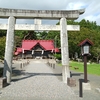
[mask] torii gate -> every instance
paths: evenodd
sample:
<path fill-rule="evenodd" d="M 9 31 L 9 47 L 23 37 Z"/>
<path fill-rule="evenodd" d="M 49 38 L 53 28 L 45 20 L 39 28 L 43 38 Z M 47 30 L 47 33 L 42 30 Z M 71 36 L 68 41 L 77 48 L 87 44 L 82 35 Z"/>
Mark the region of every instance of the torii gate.
<path fill-rule="evenodd" d="M 67 25 L 67 19 L 73 20 L 78 18 L 80 14 L 83 14 L 85 10 L 84 9 L 78 10 L 30 10 L 14 9 L 10 9 L 0 8 L 0 18 L 8 18 L 8 24 L 0 24 L 0 30 L 7 30 L 6 43 L 5 53 L 4 64 L 4 68 L 3 77 L 5 77 L 7 78 L 7 82 L 9 85 L 11 81 L 12 67 L 12 59 L 13 55 L 14 39 L 14 30 L 53 30 L 60 31 L 61 43 L 61 47 L 62 63 L 62 78 L 64 83 L 67 83 L 67 78 L 70 77 L 69 64 L 69 59 L 68 42 L 68 38 L 67 31 L 79 31 L 80 29 L 79 25 Z M 33 25 L 20 25 L 15 24 L 15 22 L 17 18 L 26 18 L 33 19 L 37 19 L 39 20 L 35 20 L 35 24 Z M 60 25 L 41 25 L 41 20 L 39 19 L 59 19 L 60 21 Z"/>

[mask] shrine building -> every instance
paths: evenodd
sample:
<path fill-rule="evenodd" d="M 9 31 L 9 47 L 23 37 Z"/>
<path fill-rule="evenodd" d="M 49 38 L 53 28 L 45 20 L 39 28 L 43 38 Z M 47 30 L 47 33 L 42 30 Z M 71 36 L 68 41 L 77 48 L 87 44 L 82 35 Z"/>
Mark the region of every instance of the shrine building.
<path fill-rule="evenodd" d="M 52 40 L 23 40 L 22 43 L 22 47 L 17 47 L 15 53 L 14 52 L 15 56 L 17 56 L 25 59 L 26 58 L 51 58 L 51 56 L 55 53 L 60 53 L 60 50 L 57 48 L 55 48 L 54 43 L 54 41 Z"/>

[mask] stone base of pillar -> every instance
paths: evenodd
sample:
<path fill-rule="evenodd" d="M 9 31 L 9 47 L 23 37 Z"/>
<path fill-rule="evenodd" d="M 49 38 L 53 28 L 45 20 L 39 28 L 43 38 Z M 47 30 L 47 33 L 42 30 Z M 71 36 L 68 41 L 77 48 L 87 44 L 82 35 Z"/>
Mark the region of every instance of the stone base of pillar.
<path fill-rule="evenodd" d="M 83 81 L 83 90 L 91 90 L 91 86 L 89 82 L 85 83 Z"/>
<path fill-rule="evenodd" d="M 5 78 L 0 78 L 0 88 L 6 87 L 7 85 L 7 78 L 3 77 Z"/>
<path fill-rule="evenodd" d="M 76 85 L 76 80 L 72 78 L 67 78 L 67 85 L 71 87 L 75 87 Z"/>

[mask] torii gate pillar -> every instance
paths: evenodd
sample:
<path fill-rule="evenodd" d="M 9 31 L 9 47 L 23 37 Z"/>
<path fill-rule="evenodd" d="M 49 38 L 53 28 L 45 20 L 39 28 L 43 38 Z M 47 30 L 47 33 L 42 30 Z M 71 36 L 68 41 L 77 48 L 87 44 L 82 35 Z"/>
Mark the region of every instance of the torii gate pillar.
<path fill-rule="evenodd" d="M 8 26 L 6 38 L 6 44 L 5 53 L 4 64 L 4 68 L 3 77 L 6 77 L 7 79 L 7 81 L 8 85 L 11 81 L 12 65 L 13 52 L 14 42 L 14 36 L 15 22 L 15 18 L 12 16 L 10 16 L 8 20 Z"/>
<path fill-rule="evenodd" d="M 67 27 L 67 23 L 66 18 L 61 18 L 60 20 L 61 32 L 60 30 L 61 43 L 61 47 L 62 61 L 62 78 L 64 83 L 67 83 L 67 78 L 70 77 L 69 64 L 69 57 L 68 44 L 68 40 Z"/>

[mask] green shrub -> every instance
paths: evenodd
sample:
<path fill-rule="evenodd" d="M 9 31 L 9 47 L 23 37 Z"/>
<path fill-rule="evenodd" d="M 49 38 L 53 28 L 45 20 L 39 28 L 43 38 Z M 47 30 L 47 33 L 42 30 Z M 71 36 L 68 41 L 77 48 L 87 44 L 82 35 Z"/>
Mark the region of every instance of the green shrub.
<path fill-rule="evenodd" d="M 54 57 L 59 60 L 61 60 L 61 54 L 54 54 Z"/>

